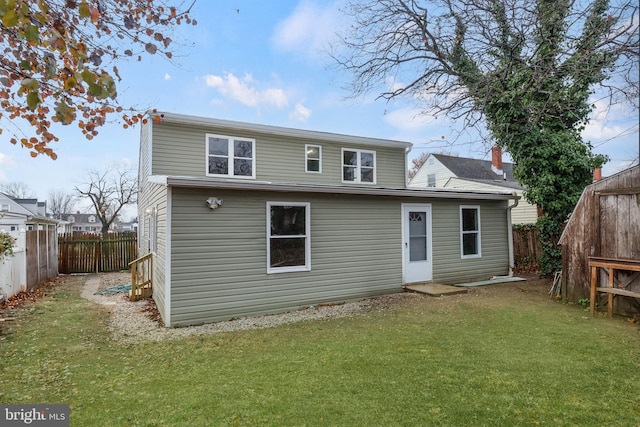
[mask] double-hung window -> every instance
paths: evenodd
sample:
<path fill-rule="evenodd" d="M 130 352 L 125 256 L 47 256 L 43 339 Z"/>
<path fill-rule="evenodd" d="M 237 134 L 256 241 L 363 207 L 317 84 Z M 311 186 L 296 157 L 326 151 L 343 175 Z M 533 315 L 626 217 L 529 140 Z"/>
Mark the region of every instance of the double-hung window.
<path fill-rule="evenodd" d="M 267 202 L 267 273 L 272 273 L 296 271 L 307 271 L 311 270 L 310 239 L 310 204 L 297 202 Z"/>
<path fill-rule="evenodd" d="M 246 178 L 255 178 L 255 139 L 218 135 L 206 134 L 207 164 L 207 176 L 237 177 Z"/>
<path fill-rule="evenodd" d="M 305 168 L 306 172 L 311 173 L 322 173 L 322 147 L 319 145 L 315 145 L 305 144 Z"/>
<path fill-rule="evenodd" d="M 376 179 L 375 162 L 376 164 L 376 155 L 375 151 L 359 150 L 342 148 L 342 160 L 343 182 L 366 183 L 375 183 Z"/>
<path fill-rule="evenodd" d="M 460 236 L 461 246 L 461 258 L 472 258 L 481 256 L 481 242 L 480 219 L 480 206 L 460 206 L 460 228 L 461 232 Z"/>

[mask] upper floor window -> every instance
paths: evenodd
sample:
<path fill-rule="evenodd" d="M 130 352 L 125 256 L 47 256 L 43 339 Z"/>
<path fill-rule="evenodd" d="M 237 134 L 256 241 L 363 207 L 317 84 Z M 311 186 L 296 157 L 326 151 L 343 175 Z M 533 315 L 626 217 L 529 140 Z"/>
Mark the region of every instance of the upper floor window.
<path fill-rule="evenodd" d="M 460 237 L 461 241 L 461 258 L 467 258 L 480 257 L 481 255 L 480 213 L 480 206 L 460 206 L 460 227 L 461 233 Z"/>
<path fill-rule="evenodd" d="M 212 176 L 255 178 L 255 139 L 207 134 L 207 175 Z"/>
<path fill-rule="evenodd" d="M 95 216 L 89 216 L 88 218 L 88 222 L 90 223 L 94 223 L 96 220 Z"/>
<path fill-rule="evenodd" d="M 322 173 L 322 163 L 321 165 L 322 157 L 322 147 L 319 145 L 313 145 L 305 144 L 305 156 L 306 172 L 318 173 Z"/>
<path fill-rule="evenodd" d="M 436 175 L 434 174 L 428 174 L 427 177 L 427 187 L 436 187 Z"/>
<path fill-rule="evenodd" d="M 3 204 L 1 205 L 0 206 L 0 211 L 9 212 L 10 210 L 10 205 L 8 204 Z"/>
<path fill-rule="evenodd" d="M 72 222 L 71 223 L 75 222 L 75 217 L 73 216 L 69 216 L 68 218 L 68 222 Z"/>
<path fill-rule="evenodd" d="M 376 155 L 375 151 L 348 149 L 342 148 L 342 158 L 343 182 L 368 183 L 375 183 L 376 179 L 375 167 L 376 159 Z"/>

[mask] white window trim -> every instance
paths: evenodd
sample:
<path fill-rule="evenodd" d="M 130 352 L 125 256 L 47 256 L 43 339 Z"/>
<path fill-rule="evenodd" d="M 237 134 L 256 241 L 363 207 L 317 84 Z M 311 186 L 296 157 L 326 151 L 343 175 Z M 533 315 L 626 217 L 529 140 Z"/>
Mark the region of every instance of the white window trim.
<path fill-rule="evenodd" d="M 206 176 L 217 177 L 225 177 L 243 179 L 256 179 L 256 140 L 252 138 L 249 138 L 225 135 L 207 133 L 205 136 L 205 172 Z M 219 138 L 228 140 L 228 169 L 229 173 L 225 174 L 217 174 L 209 173 L 209 137 Z M 253 156 L 252 161 L 252 172 L 251 176 L 239 175 L 235 175 L 233 172 L 233 161 L 235 157 L 233 149 L 235 140 L 247 141 L 252 143 L 252 152 Z"/>
<path fill-rule="evenodd" d="M 436 174 L 434 173 L 429 173 L 431 174 L 427 174 L 427 187 L 431 188 L 437 186 L 436 182 Z M 433 177 L 433 185 L 430 185 L 430 177 Z"/>
<path fill-rule="evenodd" d="M 482 253 L 481 242 L 481 226 L 480 205 L 460 205 L 459 209 L 460 225 L 460 250 L 461 258 L 463 259 L 480 258 Z M 477 223 L 478 227 L 477 230 L 464 232 L 463 229 L 463 219 L 462 210 L 464 209 L 475 209 L 477 213 Z M 471 234 L 477 234 L 477 243 L 478 253 L 474 254 L 464 255 L 464 249 L 463 234 Z"/>
<path fill-rule="evenodd" d="M 357 149 L 347 148 L 341 148 L 341 159 L 340 157 L 341 166 L 340 171 L 341 175 L 342 183 L 353 183 L 369 185 L 375 185 L 377 181 L 377 162 L 376 151 L 368 150 Z M 344 179 L 344 167 L 349 165 L 344 164 L 344 151 L 357 152 L 356 179 L 352 181 Z M 361 182 L 361 153 L 369 153 L 373 155 L 373 182 Z"/>
<path fill-rule="evenodd" d="M 266 244 L 267 248 L 267 255 L 266 260 L 267 270 L 267 274 L 291 272 L 311 271 L 311 240 L 310 207 L 310 202 L 295 202 L 267 201 L 266 208 L 266 216 L 267 240 Z M 271 206 L 305 206 L 305 265 L 301 266 L 273 267 L 270 266 L 270 244 L 272 236 L 271 235 Z M 275 237 L 273 238 L 277 238 L 296 237 L 294 236 L 283 236 Z"/>
<path fill-rule="evenodd" d="M 305 144 L 305 171 L 306 173 L 310 173 L 321 174 L 322 172 L 322 147 L 321 145 L 313 144 Z M 319 164 L 319 170 L 317 171 L 312 171 L 308 169 L 308 160 L 318 160 Z M 309 147 L 313 147 L 318 148 L 318 159 L 310 159 L 308 156 L 308 152 Z"/>

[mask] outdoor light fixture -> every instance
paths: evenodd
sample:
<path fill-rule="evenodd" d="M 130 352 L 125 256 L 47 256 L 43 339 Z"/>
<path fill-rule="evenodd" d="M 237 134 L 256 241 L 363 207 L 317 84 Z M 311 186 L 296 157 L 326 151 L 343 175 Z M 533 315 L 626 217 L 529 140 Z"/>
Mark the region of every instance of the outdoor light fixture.
<path fill-rule="evenodd" d="M 216 197 L 209 197 L 205 202 L 206 206 L 213 210 L 217 209 L 219 207 L 223 204 L 223 200 L 220 199 Z"/>

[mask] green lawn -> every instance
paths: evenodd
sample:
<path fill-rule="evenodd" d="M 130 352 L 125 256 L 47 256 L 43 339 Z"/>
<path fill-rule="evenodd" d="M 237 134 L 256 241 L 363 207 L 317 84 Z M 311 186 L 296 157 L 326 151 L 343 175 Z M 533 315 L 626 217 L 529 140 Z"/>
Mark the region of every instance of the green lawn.
<path fill-rule="evenodd" d="M 69 403 L 72 426 L 228 426 L 462 426 L 475 425 L 498 426 L 536 425 L 569 426 L 640 426 L 640 333 L 637 326 L 619 318 L 591 317 L 579 307 L 549 301 L 542 292 L 523 292 L 508 284 L 489 298 L 472 294 L 435 299 L 416 295 L 409 303 L 355 317 L 328 321 L 306 322 L 269 329 L 226 333 L 203 337 L 124 346 L 112 340 L 106 328 L 107 311 L 79 297 L 83 277 L 75 277 L 58 286 L 51 295 L 27 307 L 17 321 L 3 324 L 0 345 L 0 403 Z"/>

